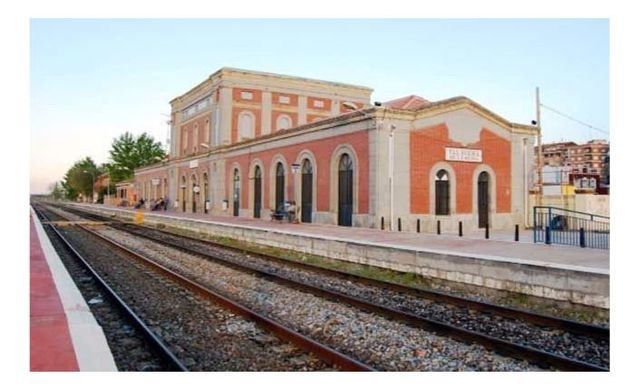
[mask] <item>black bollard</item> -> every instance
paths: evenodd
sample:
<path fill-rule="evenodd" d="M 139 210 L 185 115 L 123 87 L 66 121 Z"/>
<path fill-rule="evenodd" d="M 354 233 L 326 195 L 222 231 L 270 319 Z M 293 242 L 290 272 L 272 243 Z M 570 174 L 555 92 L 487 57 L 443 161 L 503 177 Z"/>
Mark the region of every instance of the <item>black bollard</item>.
<path fill-rule="evenodd" d="M 485 239 L 489 239 L 489 224 L 487 221 L 485 228 Z"/>
<path fill-rule="evenodd" d="M 420 227 L 420 219 L 417 219 L 417 233 L 420 233 L 421 228 Z"/>
<path fill-rule="evenodd" d="M 551 231 L 550 226 L 546 226 L 545 229 L 545 243 L 547 244 L 551 244 Z"/>
<path fill-rule="evenodd" d="M 441 225 L 440 220 L 437 220 L 437 234 L 440 235 L 441 233 Z"/>
<path fill-rule="evenodd" d="M 462 221 L 459 221 L 458 225 L 459 227 L 458 226 L 459 232 L 459 237 L 462 237 L 463 236 L 463 232 Z"/>
<path fill-rule="evenodd" d="M 398 231 L 401 231 L 402 230 L 401 225 L 401 218 L 398 218 Z"/>
<path fill-rule="evenodd" d="M 579 237 L 580 247 L 584 248 L 586 247 L 585 238 L 585 231 L 583 227 L 582 226 L 579 230 Z"/>
<path fill-rule="evenodd" d="M 384 217 L 381 217 L 381 230 L 384 230 Z"/>
<path fill-rule="evenodd" d="M 517 223 L 515 226 L 515 241 L 518 242 L 519 240 L 519 226 Z"/>

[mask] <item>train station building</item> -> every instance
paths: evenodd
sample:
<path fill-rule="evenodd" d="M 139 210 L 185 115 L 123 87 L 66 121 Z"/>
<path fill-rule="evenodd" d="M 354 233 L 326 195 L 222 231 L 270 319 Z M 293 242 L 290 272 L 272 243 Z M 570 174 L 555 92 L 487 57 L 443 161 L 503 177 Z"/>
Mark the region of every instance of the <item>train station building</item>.
<path fill-rule="evenodd" d="M 300 222 L 389 229 L 407 231 L 433 231 L 438 220 L 443 231 L 455 231 L 460 220 L 467 229 L 483 228 L 487 223 L 493 228 L 507 228 L 524 223 L 534 163 L 533 149 L 537 132 L 536 127 L 511 122 L 468 98 L 459 96 L 435 102 L 413 95 L 382 103 L 370 103 L 372 89 L 367 87 L 245 70 L 222 68 L 188 91 L 172 100 L 170 151 L 168 159 L 161 163 L 136 170 L 133 184 L 138 197 L 147 200 L 167 198 L 172 208 L 181 212 L 269 219 L 272 213 L 293 203 Z"/>

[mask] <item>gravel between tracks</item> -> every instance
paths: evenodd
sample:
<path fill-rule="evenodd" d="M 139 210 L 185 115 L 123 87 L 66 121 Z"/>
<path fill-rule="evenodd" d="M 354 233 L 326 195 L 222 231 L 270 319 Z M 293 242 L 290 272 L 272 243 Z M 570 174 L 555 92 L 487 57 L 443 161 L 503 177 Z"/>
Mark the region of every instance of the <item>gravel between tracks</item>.
<path fill-rule="evenodd" d="M 332 368 L 311 355 L 263 330 L 254 324 L 199 297 L 182 287 L 124 256 L 117 253 L 105 243 L 74 227 L 65 227 L 60 230 L 92 264 L 96 269 L 151 328 L 155 333 L 163 339 L 178 358 L 191 370 L 216 371 L 282 371 L 332 370 Z"/>
<path fill-rule="evenodd" d="M 513 371 L 538 369 L 526 362 L 500 356 L 478 345 L 469 345 L 436 335 L 430 332 L 412 327 L 342 304 L 330 301 L 211 262 L 147 240 L 142 240 L 129 234 L 107 227 L 92 227 L 93 229 L 170 268 L 195 279 L 217 291 L 240 301 L 256 310 L 298 330 L 320 342 L 327 344 L 380 370 L 418 371 L 447 371 L 470 370 Z"/>
<path fill-rule="evenodd" d="M 201 243 L 144 228 L 144 234 L 189 247 L 200 252 L 258 270 L 265 270 L 279 275 L 285 278 L 324 288 L 368 301 L 439 321 L 509 341 L 604 367 L 609 367 L 609 341 L 572 333 L 552 328 L 546 328 L 520 320 L 508 318 L 493 314 L 473 311 L 463 307 L 433 301 L 417 295 L 375 287 L 341 277 L 332 276 L 270 261 L 256 256 Z"/>

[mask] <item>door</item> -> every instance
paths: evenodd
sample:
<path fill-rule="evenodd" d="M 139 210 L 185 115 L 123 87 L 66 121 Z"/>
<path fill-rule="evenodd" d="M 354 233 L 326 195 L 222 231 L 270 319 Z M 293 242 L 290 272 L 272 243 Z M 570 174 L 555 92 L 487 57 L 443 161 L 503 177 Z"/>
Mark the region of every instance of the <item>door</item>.
<path fill-rule="evenodd" d="M 182 187 L 182 208 L 183 212 L 186 212 L 186 188 L 184 187 Z"/>
<path fill-rule="evenodd" d="M 202 202 L 202 208 L 205 214 L 208 214 L 208 206 L 207 208 L 209 198 L 208 197 L 209 193 L 208 182 L 208 174 L 204 172 L 202 181 L 203 183 L 203 190 L 201 194 L 200 194 Z"/>
<path fill-rule="evenodd" d="M 283 164 L 281 162 L 277 164 L 276 171 L 276 183 L 275 204 L 276 210 L 284 212 L 285 210 L 284 202 L 285 200 L 285 172 Z"/>
<path fill-rule="evenodd" d="M 352 226 L 353 194 L 353 174 L 352 161 L 349 155 L 343 154 L 340 160 L 339 168 L 338 189 L 338 224 L 342 226 Z"/>
<path fill-rule="evenodd" d="M 254 218 L 261 218 L 262 198 L 262 176 L 260 167 L 256 165 L 255 169 L 254 180 Z"/>
<path fill-rule="evenodd" d="M 191 196 L 192 208 L 192 212 L 195 213 L 197 212 L 197 200 L 199 192 L 198 187 L 197 180 L 195 176 L 192 176 L 192 185 Z"/>
<path fill-rule="evenodd" d="M 478 182 L 478 212 L 479 228 L 485 228 L 489 221 L 489 208 L 490 202 L 489 183 L 489 176 L 487 172 L 483 172 L 479 175 Z"/>
<path fill-rule="evenodd" d="M 312 223 L 312 209 L 313 201 L 312 203 L 313 179 L 313 168 L 311 162 L 307 159 L 303 162 L 302 171 L 302 198 L 301 221 L 307 223 Z"/>
<path fill-rule="evenodd" d="M 233 186 L 233 216 L 239 216 L 240 198 L 240 179 L 238 170 L 237 169 L 234 171 Z"/>

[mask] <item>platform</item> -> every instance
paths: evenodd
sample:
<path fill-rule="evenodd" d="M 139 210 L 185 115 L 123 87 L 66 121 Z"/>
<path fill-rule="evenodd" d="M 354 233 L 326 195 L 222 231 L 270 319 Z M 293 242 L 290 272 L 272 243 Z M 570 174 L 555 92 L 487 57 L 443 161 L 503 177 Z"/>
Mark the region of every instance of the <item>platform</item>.
<path fill-rule="evenodd" d="M 118 371 L 102 330 L 54 249 L 35 213 L 31 209 L 30 222 L 30 371 Z"/>
<path fill-rule="evenodd" d="M 609 308 L 609 250 L 604 250 L 555 245 L 533 244 L 527 237 L 528 231 L 522 231 L 523 241 L 517 242 L 507 240 L 511 235 L 506 231 L 491 231 L 493 238 L 488 240 L 476 235 L 462 238 L 452 235 L 437 235 L 424 233 L 383 231 L 373 229 L 314 224 L 293 224 L 234 217 L 215 216 L 169 211 L 144 211 L 144 222 L 152 225 L 158 223 L 216 235 L 348 261 L 415 273 L 448 280 L 606 308 Z M 71 205 L 83 208 L 87 207 L 106 215 L 116 214 L 131 221 L 138 210 L 75 203 Z"/>

